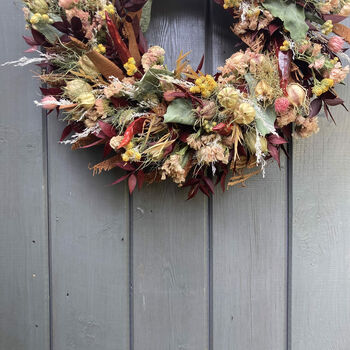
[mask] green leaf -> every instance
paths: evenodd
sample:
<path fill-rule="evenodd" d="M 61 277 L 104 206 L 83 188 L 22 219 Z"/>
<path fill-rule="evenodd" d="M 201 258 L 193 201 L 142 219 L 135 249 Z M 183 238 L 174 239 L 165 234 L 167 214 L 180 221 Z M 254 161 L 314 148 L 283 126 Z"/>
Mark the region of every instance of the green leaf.
<path fill-rule="evenodd" d="M 185 99 L 176 99 L 170 103 L 168 107 L 167 112 L 164 116 L 164 122 L 167 123 L 177 123 L 187 125 L 194 125 L 194 124 L 196 120 L 192 107 L 192 105 L 190 101 Z"/>
<path fill-rule="evenodd" d="M 141 102 L 145 97 L 146 96 L 151 94 L 155 94 L 160 96 L 162 93 L 160 86 L 159 77 L 159 75 L 174 75 L 170 71 L 161 69 L 154 69 L 152 68 L 147 71 L 143 77 L 139 82 L 135 84 L 137 86 L 137 90 L 135 94 L 135 100 L 139 101 Z"/>
<path fill-rule="evenodd" d="M 274 124 L 276 120 L 276 114 L 273 107 L 271 106 L 266 109 L 266 110 L 261 107 L 256 101 L 253 101 L 254 106 L 256 111 L 256 127 L 262 136 L 275 132 L 275 129 Z"/>
<path fill-rule="evenodd" d="M 142 13 L 140 23 L 141 31 L 144 33 L 148 30 L 151 18 L 151 12 L 152 4 L 152 0 L 148 0 L 146 4 L 144 6 L 142 10 Z"/>
<path fill-rule="evenodd" d="M 294 41 L 298 42 L 305 39 L 309 28 L 305 21 L 305 14 L 304 9 L 293 2 L 286 1 L 282 0 L 267 0 L 262 3 L 262 6 L 270 12 L 274 17 L 278 17 L 283 21 L 285 29 L 289 31 L 291 37 Z"/>
<path fill-rule="evenodd" d="M 62 35 L 56 28 L 51 25 L 47 23 L 40 23 L 42 22 L 35 24 L 34 29 L 35 29 L 45 36 L 46 39 L 52 44 L 54 44 L 58 38 Z"/>

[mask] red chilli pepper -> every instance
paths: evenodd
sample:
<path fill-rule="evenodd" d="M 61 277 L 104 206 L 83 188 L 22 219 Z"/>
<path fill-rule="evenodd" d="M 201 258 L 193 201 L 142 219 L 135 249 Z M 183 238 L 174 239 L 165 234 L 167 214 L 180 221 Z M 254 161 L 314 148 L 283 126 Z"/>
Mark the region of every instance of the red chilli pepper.
<path fill-rule="evenodd" d="M 146 119 L 147 118 L 139 118 L 135 120 L 129 125 L 124 134 L 123 140 L 122 140 L 117 149 L 119 149 L 126 146 L 132 140 L 133 136 L 141 132 L 143 128 L 144 123 Z"/>
<path fill-rule="evenodd" d="M 116 50 L 123 64 L 125 64 L 131 56 L 130 52 L 128 48 L 122 39 L 115 25 L 109 16 L 107 10 L 105 13 L 106 18 L 106 22 L 108 29 L 110 35 L 113 41 Z"/>

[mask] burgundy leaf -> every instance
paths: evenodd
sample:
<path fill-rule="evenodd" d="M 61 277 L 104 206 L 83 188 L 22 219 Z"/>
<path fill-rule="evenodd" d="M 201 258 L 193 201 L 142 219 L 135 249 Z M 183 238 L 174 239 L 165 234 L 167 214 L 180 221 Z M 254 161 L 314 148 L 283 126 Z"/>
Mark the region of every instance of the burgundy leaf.
<path fill-rule="evenodd" d="M 128 180 L 129 193 L 132 194 L 134 191 L 136 187 L 137 183 L 137 179 L 135 175 L 133 174 L 131 174 Z"/>
<path fill-rule="evenodd" d="M 280 156 L 278 148 L 273 145 L 270 143 L 268 143 L 268 150 L 270 154 L 277 162 L 280 167 Z"/>
<path fill-rule="evenodd" d="M 214 189 L 214 185 L 212 180 L 206 176 L 202 176 L 204 177 L 202 178 L 205 183 L 212 194 L 216 193 L 215 192 Z"/>
<path fill-rule="evenodd" d="M 68 135 L 72 132 L 73 128 L 72 124 L 70 124 L 66 126 L 63 131 L 61 135 L 60 141 L 63 142 L 61 141 L 65 140 Z"/>
<path fill-rule="evenodd" d="M 103 159 L 105 159 L 112 151 L 112 149 L 109 142 L 106 142 L 103 153 Z"/>
<path fill-rule="evenodd" d="M 324 99 L 324 101 L 327 105 L 332 106 L 342 105 L 344 102 L 345 101 L 340 98 L 335 98 L 331 99 Z"/>
<path fill-rule="evenodd" d="M 28 45 L 31 46 L 37 46 L 41 44 L 38 43 L 32 38 L 25 36 L 23 36 L 23 38 Z"/>
<path fill-rule="evenodd" d="M 224 172 L 221 177 L 220 182 L 221 187 L 223 192 L 225 192 L 226 188 L 226 180 L 227 172 Z"/>
<path fill-rule="evenodd" d="M 309 117 L 313 117 L 319 114 L 320 111 L 322 107 L 322 100 L 318 98 L 316 98 L 311 102 L 310 107 Z"/>
<path fill-rule="evenodd" d="M 39 32 L 32 28 L 31 29 L 32 34 L 33 36 L 33 40 L 38 44 L 36 45 L 41 45 L 43 46 L 48 44 L 44 35 L 43 35 Z"/>
<path fill-rule="evenodd" d="M 126 0 L 122 1 L 122 2 L 125 9 L 131 12 L 136 12 L 143 8 L 143 7 L 148 0 Z"/>
<path fill-rule="evenodd" d="M 56 97 L 61 95 L 62 94 L 62 90 L 59 88 L 40 88 L 41 92 L 42 92 L 43 96 L 52 96 Z"/>
<path fill-rule="evenodd" d="M 139 170 L 137 173 L 137 178 L 138 188 L 140 191 L 144 183 L 145 178 L 145 174 L 144 174 L 143 170 Z"/>
<path fill-rule="evenodd" d="M 61 32 L 66 34 L 70 34 L 70 31 L 67 25 L 67 23 L 63 22 L 56 22 L 51 25 Z"/>
<path fill-rule="evenodd" d="M 111 186 L 114 185 L 118 184 L 125 180 L 129 177 L 130 174 L 127 174 L 123 176 L 111 184 Z"/>
<path fill-rule="evenodd" d="M 199 185 L 200 190 L 208 197 L 210 197 L 210 194 L 207 187 L 202 183 Z"/>
<path fill-rule="evenodd" d="M 276 145 L 285 144 L 289 142 L 287 141 L 282 137 L 278 135 L 273 135 L 273 134 L 267 137 L 267 138 L 270 143 Z"/>
<path fill-rule="evenodd" d="M 200 184 L 199 186 L 199 183 L 198 183 L 194 185 L 193 185 L 190 191 L 189 191 L 187 200 L 189 200 L 195 197 L 198 192 Z"/>
<path fill-rule="evenodd" d="M 80 147 L 81 149 L 90 148 L 100 144 L 104 142 L 104 140 L 102 139 L 100 139 L 96 141 L 88 145 L 87 145 Z"/>
<path fill-rule="evenodd" d="M 346 19 L 347 18 L 346 16 L 336 15 L 329 14 L 325 14 L 324 16 L 323 14 L 323 19 L 326 21 L 330 20 L 334 23 L 333 24 L 339 23 Z"/>
<path fill-rule="evenodd" d="M 196 70 L 196 73 L 200 73 L 199 72 L 202 68 L 204 63 L 205 55 L 203 55 L 199 64 Z"/>
<path fill-rule="evenodd" d="M 116 136 L 116 132 L 114 128 L 111 124 L 106 123 L 100 120 L 101 121 L 98 121 L 100 127 L 102 131 L 107 137 L 111 138 L 115 136 Z"/>
<path fill-rule="evenodd" d="M 123 162 L 120 162 L 116 163 L 116 165 L 117 166 L 122 169 L 128 171 L 135 171 L 135 168 L 129 163 Z"/>

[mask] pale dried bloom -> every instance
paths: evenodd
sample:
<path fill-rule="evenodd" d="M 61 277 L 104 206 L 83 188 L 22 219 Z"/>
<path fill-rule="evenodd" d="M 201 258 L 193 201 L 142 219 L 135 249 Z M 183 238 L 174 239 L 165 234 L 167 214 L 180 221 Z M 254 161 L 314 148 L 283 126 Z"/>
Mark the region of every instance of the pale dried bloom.
<path fill-rule="evenodd" d="M 196 110 L 197 115 L 201 118 L 208 120 L 212 119 L 216 114 L 217 113 L 217 109 L 216 104 L 212 101 L 204 101 L 204 105 L 202 106 L 198 106 Z"/>
<path fill-rule="evenodd" d="M 81 20 L 83 28 L 85 32 L 85 36 L 88 40 L 93 38 L 92 27 L 91 27 L 89 19 L 90 17 L 89 13 L 75 7 L 71 9 L 66 11 L 67 18 L 70 22 L 73 17 L 77 17 Z"/>
<path fill-rule="evenodd" d="M 318 56 L 321 52 L 322 46 L 319 44 L 315 44 L 313 48 L 311 56 L 314 57 Z"/>
<path fill-rule="evenodd" d="M 165 50 L 159 46 L 153 46 L 149 48 L 149 49 L 142 57 L 141 62 L 143 67 L 145 71 L 149 70 L 151 67 L 157 64 L 162 64 L 164 60 Z"/>
<path fill-rule="evenodd" d="M 345 4 L 341 10 L 339 14 L 339 15 L 347 17 L 348 16 L 350 16 L 350 4 Z"/>
<path fill-rule="evenodd" d="M 98 114 L 98 115 L 102 117 L 106 115 L 105 106 L 105 100 L 101 99 L 97 99 L 95 103 L 95 107 Z"/>
<path fill-rule="evenodd" d="M 318 118 L 316 117 L 312 117 L 314 118 L 304 118 L 304 122 L 299 126 L 296 129 L 296 131 L 297 135 L 303 138 L 306 138 L 310 136 L 315 133 L 319 133 Z"/>
<path fill-rule="evenodd" d="M 124 87 L 121 81 L 117 80 L 114 80 L 110 85 L 105 88 L 104 89 L 104 95 L 108 98 L 112 97 L 113 96 L 120 96 L 120 94 Z"/>
<path fill-rule="evenodd" d="M 294 108 L 290 108 L 287 112 L 277 117 L 277 125 L 281 128 L 291 123 L 295 122 L 297 116 L 295 111 Z"/>
<path fill-rule="evenodd" d="M 325 58 L 323 55 L 322 57 L 317 59 L 312 63 L 309 66 L 309 68 L 314 68 L 319 70 L 320 69 L 324 66 L 325 62 Z"/>
<path fill-rule="evenodd" d="M 179 154 L 174 154 L 169 157 L 164 163 L 161 169 L 162 175 L 162 180 L 165 180 L 167 177 L 171 177 L 174 182 L 178 184 L 182 184 L 186 179 L 186 174 L 185 169 L 181 166 L 181 162 L 182 158 Z"/>
<path fill-rule="evenodd" d="M 219 67 L 218 70 L 222 72 L 223 75 L 228 75 L 232 73 L 236 72 L 240 74 L 245 74 L 247 67 L 248 69 L 247 57 L 244 52 L 240 51 L 233 55 L 225 61 L 225 65 L 223 67 Z"/>
<path fill-rule="evenodd" d="M 65 9 L 68 9 L 75 5 L 79 3 L 79 0 L 59 0 L 59 6 L 60 6 Z"/>
<path fill-rule="evenodd" d="M 345 42 L 343 38 L 338 36 L 331 37 L 328 43 L 328 46 L 332 51 L 336 53 L 339 52 L 343 49 Z"/>
<path fill-rule="evenodd" d="M 340 62 L 338 62 L 329 74 L 329 78 L 334 80 L 334 83 L 337 84 L 343 81 L 349 73 L 350 69 L 349 66 L 347 66 L 343 68 Z"/>
<path fill-rule="evenodd" d="M 200 137 L 199 137 L 195 134 L 191 134 L 191 135 L 187 137 L 186 143 L 192 148 L 195 150 L 199 150 L 202 146 L 202 143 Z"/>
<path fill-rule="evenodd" d="M 196 157 L 198 161 L 198 163 L 203 163 L 208 165 L 212 163 L 219 162 L 221 162 L 225 164 L 228 164 L 229 160 L 229 153 L 226 148 L 220 143 L 213 143 L 203 147 L 196 152 Z"/>
<path fill-rule="evenodd" d="M 117 149 L 123 139 L 123 136 L 116 136 L 110 139 L 110 143 L 109 143 L 111 148 L 115 150 Z"/>
<path fill-rule="evenodd" d="M 85 118 L 84 123 L 87 128 L 94 128 L 96 126 L 97 122 L 90 119 L 86 119 Z"/>

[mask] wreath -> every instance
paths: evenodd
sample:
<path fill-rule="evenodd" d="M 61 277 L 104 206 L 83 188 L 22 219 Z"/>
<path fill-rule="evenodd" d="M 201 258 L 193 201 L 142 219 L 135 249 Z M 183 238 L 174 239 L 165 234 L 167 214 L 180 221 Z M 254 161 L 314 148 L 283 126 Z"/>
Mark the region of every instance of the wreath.
<path fill-rule="evenodd" d="M 232 31 L 241 38 L 246 48 L 234 53 L 214 75 L 202 73 L 203 59 L 197 68 L 193 68 L 187 60 L 188 53 L 180 53 L 173 71 L 164 64 L 165 50 L 158 46 L 148 48 L 144 36 L 151 12 L 151 0 L 24 0 L 24 15 L 33 37 L 23 37 L 37 57 L 8 62 L 23 65 L 35 62 L 42 68 L 39 78 L 43 84 L 41 102 L 35 102 L 49 113 L 58 110 L 66 123 L 60 142 L 71 145 L 72 149 L 84 149 L 102 145 L 104 160 L 91 168 L 94 174 L 120 167 L 126 171 L 125 175 L 116 180 L 114 184 L 127 180 L 131 194 L 137 186 L 169 178 L 182 187 L 189 187 L 189 199 L 200 191 L 209 196 L 214 190 L 214 184 L 221 184 L 223 190 L 228 186 L 240 184 L 264 170 L 268 159 L 280 161 L 280 151 L 287 152 L 285 146 L 292 137 L 307 137 L 319 131 L 317 116 L 323 107 L 326 116 L 333 119 L 330 107 L 344 104 L 334 90 L 334 86 L 343 82 L 349 72 L 349 66 L 342 63 L 347 60 L 345 44 L 350 41 L 350 29 L 341 23 L 350 13 L 349 0 L 270 0 L 260 1 L 238 0 L 214 0 L 233 15 Z"/>

